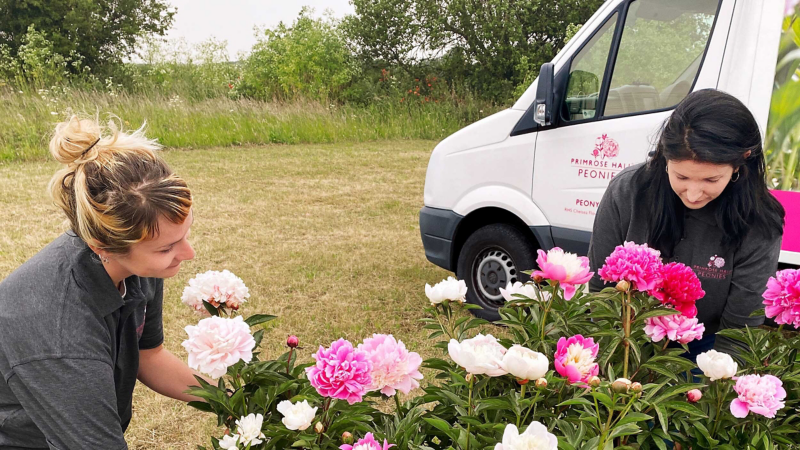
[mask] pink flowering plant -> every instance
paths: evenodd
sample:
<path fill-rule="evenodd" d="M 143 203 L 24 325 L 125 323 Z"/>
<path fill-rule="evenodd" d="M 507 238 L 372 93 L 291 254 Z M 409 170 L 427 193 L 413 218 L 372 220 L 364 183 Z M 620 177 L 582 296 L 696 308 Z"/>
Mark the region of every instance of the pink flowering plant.
<path fill-rule="evenodd" d="M 796 272 L 778 272 L 763 295 L 766 314 L 777 321 L 780 329 L 750 328 L 717 332 L 743 344 L 735 358 L 718 352 L 705 352 L 696 363 L 680 356 L 707 333 L 696 312 L 703 302 L 703 287 L 690 267 L 675 263 L 664 264 L 658 251 L 632 242 L 617 247 L 596 273 L 603 290 L 591 293 L 585 285 L 595 276 L 586 259 L 559 249 L 539 252 L 538 266 L 527 278 L 507 287 L 496 325 L 470 315 L 475 306 L 465 302 L 469 286 L 454 277 L 420 290 L 420 301 L 427 304 L 424 324 L 436 354 L 424 359 L 391 334 L 366 334 L 360 342 L 342 339 L 305 346 L 295 335 L 287 338 L 287 352 L 273 360 L 261 359 L 260 344 L 264 330 L 246 333 L 251 318 L 254 326 L 273 317 L 257 315 L 243 320 L 238 314 L 247 307 L 208 319 L 236 321 L 214 340 L 206 336 L 191 343 L 190 360 L 200 368 L 227 369 L 216 385 L 198 379 L 200 386 L 190 392 L 205 400 L 191 405 L 214 414 L 229 433 L 211 441 L 213 449 L 229 448 L 249 416 L 262 417 L 260 442 L 252 449 L 439 450 L 518 449 L 609 450 L 613 449 L 660 450 L 680 444 L 684 449 L 799 449 L 800 343 L 793 328 L 798 288 Z"/>

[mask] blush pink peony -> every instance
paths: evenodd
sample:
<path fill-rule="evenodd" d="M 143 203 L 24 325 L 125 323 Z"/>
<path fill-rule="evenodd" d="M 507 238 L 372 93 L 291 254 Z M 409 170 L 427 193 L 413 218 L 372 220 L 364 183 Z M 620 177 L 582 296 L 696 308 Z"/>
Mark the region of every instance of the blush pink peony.
<path fill-rule="evenodd" d="M 738 398 L 734 399 L 730 406 L 731 413 L 738 418 L 743 418 L 747 416 L 749 412 L 770 418 L 774 418 L 778 410 L 782 409 L 786 405 L 783 401 L 787 394 L 780 379 L 771 375 L 744 375 L 736 379 L 736 383 L 734 389 L 738 395 Z"/>
<path fill-rule="evenodd" d="M 661 268 L 660 277 L 660 281 L 656 287 L 649 292 L 652 296 L 656 298 L 666 305 L 670 305 L 687 317 L 692 318 L 697 315 L 696 301 L 704 297 L 705 292 L 702 288 L 700 280 L 691 268 L 681 263 L 674 262 L 665 265 Z"/>
<path fill-rule="evenodd" d="M 419 382 L 423 377 L 419 370 L 423 360 L 418 353 L 408 351 L 402 341 L 397 341 L 392 335 L 374 334 L 372 338 L 365 339 L 363 343 L 358 345 L 358 350 L 366 353 L 372 365 L 372 370 L 370 374 L 372 381 L 367 391 L 379 391 L 383 394 L 389 396 L 395 395 L 397 389 L 407 395 L 412 390 L 419 387 Z"/>
<path fill-rule="evenodd" d="M 599 372 L 599 367 L 595 360 L 599 351 L 599 345 L 594 343 L 593 338 L 585 338 L 581 335 L 575 335 L 568 339 L 561 337 L 557 344 L 557 349 L 554 358 L 554 364 L 557 371 L 561 376 L 566 377 L 571 384 L 580 382 L 585 383 Z"/>
<path fill-rule="evenodd" d="M 638 291 L 645 292 L 655 288 L 659 281 L 662 264 L 659 251 L 651 248 L 646 244 L 636 244 L 632 242 L 625 242 L 624 245 L 617 246 L 613 252 L 607 257 L 603 266 L 598 272 L 601 278 L 607 282 L 627 281 Z"/>
<path fill-rule="evenodd" d="M 792 269 L 786 269 L 777 272 L 775 277 L 771 277 L 768 282 L 766 291 L 763 294 L 766 316 L 770 318 L 775 318 L 776 324 L 789 324 L 794 326 L 800 328 L 800 270 Z"/>
<path fill-rule="evenodd" d="M 690 318 L 681 314 L 673 314 L 675 315 L 653 317 L 646 319 L 645 332 L 653 342 L 659 342 L 666 337 L 668 340 L 686 344 L 692 341 L 701 339 L 705 330 L 704 325 L 699 323 L 697 318 Z"/>
<path fill-rule="evenodd" d="M 331 344 L 330 348 L 319 347 L 318 352 L 313 356 L 317 363 L 305 369 L 310 383 L 321 396 L 345 400 L 351 405 L 361 401 L 372 381 L 370 375 L 372 366 L 365 352 L 355 349 L 349 341 L 340 339 Z"/>
<path fill-rule="evenodd" d="M 208 314 L 202 302 L 205 301 L 216 307 L 223 306 L 237 311 L 250 295 L 247 287 L 241 279 L 228 270 L 220 271 L 208 271 L 197 275 L 189 281 L 188 286 L 185 287 L 181 298 L 183 303 L 189 306 L 197 312 L 203 314 Z"/>
<path fill-rule="evenodd" d="M 346 444 L 339 446 L 340 450 L 389 450 L 390 448 L 395 446 L 395 444 L 389 444 L 386 439 L 382 445 L 377 441 L 376 441 L 372 433 L 367 433 L 364 438 L 359 440 L 353 445 Z"/>
<path fill-rule="evenodd" d="M 589 261 L 587 257 L 580 257 L 573 253 L 565 252 L 560 248 L 554 247 L 546 253 L 542 250 L 538 250 L 538 255 L 537 262 L 539 270 L 532 272 L 533 277 L 541 276 L 542 278 L 557 281 L 564 291 L 564 298 L 569 301 L 575 294 L 577 285 L 587 283 L 595 273 L 589 271 Z"/>
<path fill-rule="evenodd" d="M 252 358 L 252 351 L 255 345 L 255 341 L 248 326 L 240 316 L 231 319 L 214 316 L 200 320 L 196 326 L 188 326 L 184 328 L 190 337 L 181 344 L 188 352 L 188 367 L 217 378 L 225 374 L 228 367 L 241 360 L 249 363 Z"/>

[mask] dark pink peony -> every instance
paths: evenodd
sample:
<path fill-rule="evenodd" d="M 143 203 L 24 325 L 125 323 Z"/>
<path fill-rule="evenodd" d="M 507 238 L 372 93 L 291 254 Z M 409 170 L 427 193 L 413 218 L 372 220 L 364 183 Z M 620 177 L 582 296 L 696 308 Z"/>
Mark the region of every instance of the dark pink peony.
<path fill-rule="evenodd" d="M 705 294 L 700 281 L 694 272 L 691 268 L 681 263 L 674 262 L 663 266 L 661 270 L 660 281 L 656 287 L 650 291 L 650 295 L 656 298 L 666 305 L 670 305 L 687 317 L 694 318 L 697 314 L 696 301 L 702 298 Z"/>
<path fill-rule="evenodd" d="M 370 386 L 372 381 L 370 375 L 372 365 L 366 352 L 355 349 L 349 341 L 340 339 L 331 344 L 329 350 L 321 346 L 318 351 L 313 357 L 316 361 L 315 365 L 305 369 L 311 385 L 316 388 L 319 394 L 325 397 L 347 400 L 350 405 L 360 402 Z"/>
<path fill-rule="evenodd" d="M 646 244 L 636 244 L 632 242 L 625 242 L 624 245 L 617 246 L 611 255 L 607 257 L 604 265 L 598 272 L 601 278 L 607 282 L 627 281 L 638 291 L 644 292 L 654 289 L 660 280 L 662 263 L 659 251 L 651 248 Z"/>
<path fill-rule="evenodd" d="M 792 269 L 786 269 L 777 272 L 775 277 L 771 277 L 767 284 L 767 289 L 763 294 L 765 309 L 765 313 L 768 318 L 775 318 L 775 322 L 779 324 L 790 324 L 796 327 L 800 327 L 800 270 Z"/>

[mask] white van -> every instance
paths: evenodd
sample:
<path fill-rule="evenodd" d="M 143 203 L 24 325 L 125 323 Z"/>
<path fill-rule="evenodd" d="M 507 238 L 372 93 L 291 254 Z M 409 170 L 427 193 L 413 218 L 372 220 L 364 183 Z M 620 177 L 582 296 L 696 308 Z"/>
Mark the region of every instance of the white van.
<path fill-rule="evenodd" d="M 542 67 L 539 76 L 513 106 L 454 133 L 436 146 L 429 161 L 424 191 L 424 206 L 420 213 L 420 229 L 427 259 L 465 279 L 469 288 L 468 301 L 485 308 L 477 314 L 488 319 L 497 319 L 496 308 L 504 303 L 498 289 L 525 277 L 519 271 L 534 268 L 537 249 L 559 248 L 586 255 L 595 213 L 609 181 L 622 169 L 644 161 L 652 149 L 657 132 L 676 104 L 691 92 L 712 87 L 734 95 L 752 110 L 762 129 L 766 128 L 784 10 L 784 0 L 607 0 L 553 60 Z M 791 229 L 799 224 L 800 192 L 782 192 L 777 196 L 787 208 L 787 224 L 781 263 L 800 264 L 800 245 Z"/>

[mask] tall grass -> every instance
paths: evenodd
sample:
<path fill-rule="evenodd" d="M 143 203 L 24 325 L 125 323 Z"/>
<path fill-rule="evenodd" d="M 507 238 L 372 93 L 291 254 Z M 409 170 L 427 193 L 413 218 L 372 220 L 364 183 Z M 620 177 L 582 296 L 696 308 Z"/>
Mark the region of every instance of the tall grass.
<path fill-rule="evenodd" d="M 289 103 L 280 103 L 222 98 L 194 101 L 175 96 L 98 92 L 54 88 L 35 92 L 4 90 L 0 94 L 0 161 L 42 160 L 47 157 L 47 142 L 55 124 L 75 112 L 100 115 L 101 119 L 110 113 L 118 116 L 127 128 L 137 127 L 146 121 L 148 125 L 148 135 L 156 138 L 167 147 L 192 148 L 277 143 L 291 144 L 308 143 L 358 142 L 385 139 L 440 139 L 496 110 L 476 101 L 455 101 L 435 103 L 408 103 L 380 101 L 367 106 L 351 106 L 296 100 Z"/>

